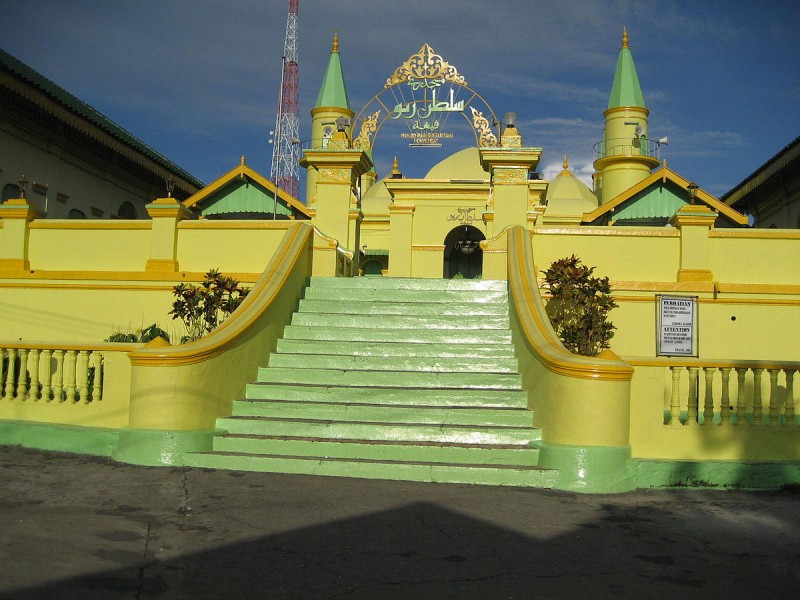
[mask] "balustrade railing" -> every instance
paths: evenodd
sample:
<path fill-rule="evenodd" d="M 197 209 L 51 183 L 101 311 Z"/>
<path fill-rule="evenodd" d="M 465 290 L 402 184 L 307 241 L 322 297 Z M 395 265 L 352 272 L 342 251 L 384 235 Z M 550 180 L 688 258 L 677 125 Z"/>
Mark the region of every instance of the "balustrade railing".
<path fill-rule="evenodd" d="M 795 383 L 800 363 L 775 363 L 740 361 L 670 361 L 665 366 L 669 371 L 663 419 L 665 425 L 679 426 L 685 425 L 784 426 L 800 425 L 796 412 Z M 654 361 L 630 359 L 632 365 L 654 366 Z"/>
<path fill-rule="evenodd" d="M 20 344 L 16 347 L 0 346 L 0 401 L 52 402 L 80 404 L 99 403 L 103 401 L 105 359 L 103 350 L 87 345 Z M 139 345 L 131 345 L 132 350 Z"/>

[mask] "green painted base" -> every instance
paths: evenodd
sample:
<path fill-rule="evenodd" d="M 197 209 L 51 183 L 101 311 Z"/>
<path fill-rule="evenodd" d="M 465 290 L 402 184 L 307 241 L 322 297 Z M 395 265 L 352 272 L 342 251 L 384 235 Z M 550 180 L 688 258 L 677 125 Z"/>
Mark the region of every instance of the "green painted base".
<path fill-rule="evenodd" d="M 789 485 L 800 485 L 800 463 L 755 463 L 712 461 L 704 462 L 639 460 L 636 467 L 637 488 L 683 487 L 706 488 L 729 488 L 763 490 L 777 489 Z"/>
<path fill-rule="evenodd" d="M 0 421 L 0 445 L 16 445 L 44 450 L 75 453 L 98 456 L 110 456 L 117 445 L 119 434 L 118 430 L 65 425 L 33 423 L 22 421 Z"/>
<path fill-rule="evenodd" d="M 213 438 L 217 430 L 164 431 L 160 430 L 124 429 L 119 432 L 119 441 L 111 457 L 118 461 L 132 464 L 156 466 L 161 465 L 184 466 L 184 454 L 188 452 L 206 452 L 211 451 L 213 444 Z"/>
<path fill-rule="evenodd" d="M 615 493 L 634 490 L 636 486 L 635 466 L 630 459 L 630 447 L 583 447 L 548 444 L 542 443 L 540 449 L 538 467 L 558 470 L 559 474 L 555 487 L 559 489 L 584 493 Z"/>

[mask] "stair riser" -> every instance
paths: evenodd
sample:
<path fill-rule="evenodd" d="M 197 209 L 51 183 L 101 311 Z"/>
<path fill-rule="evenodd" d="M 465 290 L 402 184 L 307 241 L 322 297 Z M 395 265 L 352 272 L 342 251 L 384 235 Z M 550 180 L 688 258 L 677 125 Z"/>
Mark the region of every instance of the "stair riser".
<path fill-rule="evenodd" d="M 455 407 L 469 406 L 474 407 L 527 408 L 527 393 L 523 391 L 465 390 L 411 390 L 384 388 L 348 388 L 316 386 L 300 386 L 252 383 L 246 386 L 246 398 L 251 399 L 345 403 L 358 403 L 388 405 Z"/>
<path fill-rule="evenodd" d="M 393 342 L 426 344 L 431 343 L 458 344 L 508 344 L 512 342 L 510 332 L 490 330 L 476 332 L 465 330 L 388 330 L 384 329 L 311 327 L 289 325 L 284 328 L 284 337 L 290 339 L 317 340 L 324 340 L 346 342 Z"/>
<path fill-rule="evenodd" d="M 269 367 L 307 368 L 372 371 L 454 372 L 491 373 L 517 373 L 517 359 L 504 359 L 484 358 L 479 360 L 467 361 L 463 359 L 434 358 L 370 357 L 360 357 L 304 354 L 271 354 L 269 361 Z"/>
<path fill-rule="evenodd" d="M 338 277 L 334 278 L 312 277 L 309 286 L 314 289 L 331 288 L 338 288 L 353 289 L 360 292 L 367 289 L 388 290 L 452 290 L 477 291 L 507 291 L 507 282 L 498 280 L 475 280 L 419 278 L 371 278 L 367 279 Z"/>
<path fill-rule="evenodd" d="M 401 445 L 390 445 L 375 443 L 336 442 L 287 439 L 257 438 L 223 436 L 215 439 L 214 450 L 220 452 L 273 455 L 360 459 L 419 462 L 449 462 L 463 464 L 495 464 L 525 466 L 536 466 L 538 458 L 538 450 L 531 448 L 508 449 L 504 448 L 484 448 L 449 446 Z"/>
<path fill-rule="evenodd" d="M 444 316 L 440 317 L 381 315 L 318 314 L 314 313 L 294 313 L 290 324 L 300 326 L 333 328 L 335 327 L 402 330 L 415 329 L 464 330 L 470 331 L 497 330 L 504 332 L 509 331 L 509 322 L 507 317 L 476 317 Z"/>
<path fill-rule="evenodd" d="M 523 409 L 510 410 L 479 408 L 475 409 L 465 408 L 452 409 L 431 407 L 401 407 L 362 405 L 345 405 L 298 402 L 238 401 L 233 404 L 232 415 L 263 417 L 394 423 L 465 425 L 482 425 L 524 427 L 532 427 L 532 412 Z"/>
<path fill-rule="evenodd" d="M 303 437 L 389 441 L 403 441 L 472 444 L 504 444 L 527 445 L 533 441 L 533 430 L 524 428 L 497 428 L 446 426 L 407 425 L 399 424 L 296 421 L 288 421 L 240 418 L 220 418 L 217 423 L 218 428 L 234 434 Z"/>
<path fill-rule="evenodd" d="M 348 477 L 405 481 L 474 484 L 482 485 L 550 488 L 554 487 L 557 477 L 557 472 L 545 470 L 535 470 L 495 469 L 484 467 L 449 465 L 399 464 L 350 461 L 332 461 L 296 458 L 197 454 L 187 459 L 187 466 L 277 473 Z"/>
<path fill-rule="evenodd" d="M 363 302 L 384 304 L 420 302 L 425 303 L 441 303 L 445 304 L 464 303 L 475 306 L 479 304 L 507 306 L 508 293 L 504 291 L 478 291 L 464 290 L 440 291 L 407 289 L 387 291 L 380 289 L 370 289 L 366 288 L 355 290 L 351 288 L 307 288 L 304 292 L 304 298 L 309 300 L 332 301 L 345 303 L 352 302 Z"/>
<path fill-rule="evenodd" d="M 520 374 L 447 373 L 358 371 L 346 371 L 315 369 L 298 369 L 278 367 L 259 368 L 258 382 L 285 383 L 307 385 L 357 386 L 377 388 L 387 387 L 416 388 L 486 389 L 499 389 L 520 390 L 522 383 Z"/>
<path fill-rule="evenodd" d="M 398 301 L 392 302 L 372 302 L 356 301 L 344 299 L 327 301 L 306 299 L 300 301 L 299 312 L 307 314 L 384 315 L 454 317 L 483 317 L 487 316 L 508 318 L 508 312 L 507 303 L 483 304 L 432 302 L 423 302 L 403 303 Z"/>
<path fill-rule="evenodd" d="M 431 344 L 386 342 L 382 343 L 376 342 L 370 343 L 346 344 L 336 341 L 320 341 L 280 339 L 277 345 L 277 352 L 284 354 L 330 354 L 354 356 L 409 357 L 429 357 L 482 359 L 487 356 L 494 358 L 503 358 L 514 359 L 514 348 L 508 345 Z"/>

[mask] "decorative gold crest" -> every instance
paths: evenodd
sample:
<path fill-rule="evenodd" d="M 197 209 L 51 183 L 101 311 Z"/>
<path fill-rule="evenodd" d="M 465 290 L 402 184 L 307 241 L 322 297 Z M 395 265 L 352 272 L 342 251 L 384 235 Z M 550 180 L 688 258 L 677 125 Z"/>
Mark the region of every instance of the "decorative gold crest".
<path fill-rule="evenodd" d="M 465 86 L 466 82 L 463 76 L 459 74 L 456 68 L 448 63 L 439 55 L 434 52 L 430 45 L 426 43 L 421 48 L 419 52 L 408 58 L 404 64 L 397 68 L 392 76 L 388 78 L 384 87 L 388 88 L 403 82 L 420 80 L 437 79 Z"/>
<path fill-rule="evenodd" d="M 499 144 L 496 136 L 492 131 L 489 121 L 485 118 L 481 112 L 470 106 L 470 108 L 472 115 L 473 127 L 479 136 L 479 147 L 495 147 Z"/>
<path fill-rule="evenodd" d="M 363 120 L 358 136 L 353 143 L 353 147 L 362 150 L 370 150 L 372 145 L 372 136 L 377 129 L 377 122 L 381 111 L 379 110 L 374 113 Z"/>

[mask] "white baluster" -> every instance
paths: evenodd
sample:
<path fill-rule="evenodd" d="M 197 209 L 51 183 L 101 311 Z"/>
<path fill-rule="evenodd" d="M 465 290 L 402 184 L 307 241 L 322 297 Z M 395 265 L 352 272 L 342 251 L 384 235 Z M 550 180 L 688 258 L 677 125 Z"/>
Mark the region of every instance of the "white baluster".
<path fill-rule="evenodd" d="M 30 377 L 29 398 L 34 401 L 38 401 L 40 397 L 39 384 L 40 364 L 39 366 L 40 350 L 35 348 L 30 350 L 29 361 L 31 366 L 30 371 Z"/>
<path fill-rule="evenodd" d="M 713 367 L 704 367 L 705 388 L 704 399 L 703 424 L 713 424 L 714 409 L 713 388 L 713 379 L 714 373 L 717 369 Z"/>
<path fill-rule="evenodd" d="M 17 390 L 16 395 L 18 400 L 25 400 L 27 396 L 27 382 L 28 370 L 27 366 L 29 350 L 24 348 L 19 350 L 20 366 L 17 384 Z"/>
<path fill-rule="evenodd" d="M 54 355 L 56 364 L 55 367 L 55 373 L 53 377 L 53 399 L 58 402 L 63 402 L 63 390 L 64 368 L 64 350 L 55 350 Z"/>
<path fill-rule="evenodd" d="M 779 412 L 778 381 L 778 375 L 781 369 L 768 369 L 770 381 L 769 415 L 769 425 L 775 425 L 779 424 L 780 417 Z"/>
<path fill-rule="evenodd" d="M 102 387 L 103 367 L 102 354 L 98 351 L 94 351 L 92 354 L 94 370 L 94 376 L 92 394 L 92 402 L 100 402 L 102 399 Z"/>
<path fill-rule="evenodd" d="M 670 405 L 670 424 L 675 425 L 680 425 L 680 380 L 682 367 L 678 366 L 671 366 L 670 369 L 672 373 L 672 387 Z"/>
<path fill-rule="evenodd" d="M 735 369 L 737 373 L 737 382 L 738 386 L 737 391 L 737 403 L 736 412 L 737 420 L 736 425 L 744 425 L 746 421 L 746 409 L 745 386 L 745 377 L 748 370 L 747 368 L 736 367 Z"/>
<path fill-rule="evenodd" d="M 722 367 L 720 369 L 722 381 L 721 400 L 721 411 L 720 411 L 722 423 L 730 423 L 730 413 L 731 409 L 729 391 L 729 380 L 731 368 L 729 367 Z"/>
<path fill-rule="evenodd" d="M 77 351 L 73 350 L 66 351 L 66 356 L 64 369 L 66 394 L 66 402 L 75 402 L 76 388 L 76 373 Z"/>
<path fill-rule="evenodd" d="M 17 354 L 17 350 L 13 348 L 8 348 L 8 363 L 6 380 L 5 385 L 5 392 L 4 399 L 11 400 L 14 398 L 15 382 L 15 365 Z"/>
<path fill-rule="evenodd" d="M 753 397 L 753 424 L 762 424 L 762 400 L 761 381 L 764 368 L 752 368 L 754 380 L 753 387 L 754 394 Z"/>
<path fill-rule="evenodd" d="M 786 395 L 784 417 L 784 424 L 793 425 L 795 420 L 795 405 L 793 387 L 793 382 L 795 370 L 791 369 L 785 369 L 784 371 L 786 379 Z"/>
<path fill-rule="evenodd" d="M 698 377 L 699 367 L 688 367 L 689 375 L 689 389 L 687 415 L 688 415 L 688 423 L 696 423 L 698 419 Z"/>
<path fill-rule="evenodd" d="M 42 352 L 42 361 L 41 398 L 46 401 L 50 401 L 52 397 L 52 380 L 51 365 L 52 349 L 44 349 Z"/>
<path fill-rule="evenodd" d="M 76 370 L 76 375 L 79 399 L 83 403 L 88 403 L 89 388 L 88 387 L 88 376 L 89 352 L 85 350 L 80 350 L 78 358 L 78 362 Z"/>

